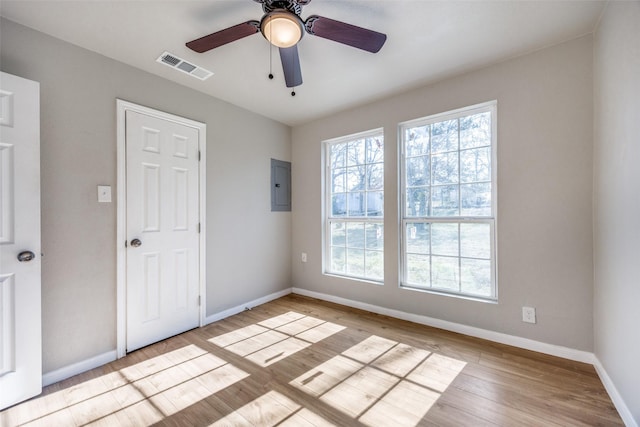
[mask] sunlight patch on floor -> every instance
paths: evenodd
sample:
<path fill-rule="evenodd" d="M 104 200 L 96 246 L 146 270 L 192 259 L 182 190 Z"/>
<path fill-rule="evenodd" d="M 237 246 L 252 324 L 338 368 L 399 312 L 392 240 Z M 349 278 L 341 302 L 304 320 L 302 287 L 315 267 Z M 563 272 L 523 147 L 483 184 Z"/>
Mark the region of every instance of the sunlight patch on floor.
<path fill-rule="evenodd" d="M 97 377 L 65 389 L 36 398 L 17 406 L 14 415 L 17 424 L 30 426 L 75 425 L 83 425 L 93 423 L 100 425 L 150 425 L 182 410 L 247 377 L 247 373 L 194 345 L 189 345 Z"/>
<path fill-rule="evenodd" d="M 287 312 L 252 325 L 211 338 L 209 342 L 232 352 L 253 362 L 262 367 L 266 367 L 290 356 L 317 342 L 345 329 L 344 326 L 324 321 L 320 319 L 294 312 Z"/>
<path fill-rule="evenodd" d="M 210 425 L 210 427 L 227 427 L 252 426 L 269 427 L 276 426 L 302 427 L 307 426 L 320 427 L 333 425 L 318 415 L 308 410 L 282 394 L 272 390 L 248 403 L 225 417 Z"/>
<path fill-rule="evenodd" d="M 295 379 L 290 382 L 291 385 L 322 401 L 368 426 L 387 426 L 391 425 L 416 426 L 441 395 L 463 369 L 466 363 L 458 360 L 384 338 L 373 335 L 364 340 Z"/>
<path fill-rule="evenodd" d="M 246 404 L 246 400 L 237 401 L 239 408 L 218 414 L 212 426 L 251 426 L 320 427 L 333 425 L 320 415 L 330 407 L 366 426 L 416 426 L 465 367 L 465 362 L 376 335 L 370 336 L 338 354 L 342 347 L 333 354 L 323 353 L 323 362 L 287 383 L 293 388 L 286 390 L 290 397 L 272 389 Z M 131 365 L 95 376 L 83 382 L 28 401 L 10 410 L 9 424 L 36 426 L 67 425 L 123 425 L 146 426 L 162 421 L 200 403 L 205 411 L 211 400 L 204 400 L 250 376 L 250 374 L 196 345 L 192 344 L 146 359 L 145 351 L 132 353 L 128 360 Z M 259 367 L 265 368 L 341 331 L 346 327 L 292 311 L 209 339 L 211 343 L 244 358 Z M 318 399 L 319 406 L 305 408 L 303 402 L 311 398 Z M 215 419 L 210 414 L 206 424 Z"/>

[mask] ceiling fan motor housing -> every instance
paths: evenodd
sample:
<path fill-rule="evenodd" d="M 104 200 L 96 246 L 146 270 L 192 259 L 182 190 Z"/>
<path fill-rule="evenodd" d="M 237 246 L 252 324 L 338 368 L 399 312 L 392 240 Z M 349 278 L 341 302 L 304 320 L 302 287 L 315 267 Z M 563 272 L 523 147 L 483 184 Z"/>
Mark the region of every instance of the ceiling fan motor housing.
<path fill-rule="evenodd" d="M 262 4 L 263 11 L 266 13 L 269 13 L 279 9 L 284 9 L 298 16 L 301 16 L 302 7 L 310 2 L 312 0 L 253 0 Z"/>

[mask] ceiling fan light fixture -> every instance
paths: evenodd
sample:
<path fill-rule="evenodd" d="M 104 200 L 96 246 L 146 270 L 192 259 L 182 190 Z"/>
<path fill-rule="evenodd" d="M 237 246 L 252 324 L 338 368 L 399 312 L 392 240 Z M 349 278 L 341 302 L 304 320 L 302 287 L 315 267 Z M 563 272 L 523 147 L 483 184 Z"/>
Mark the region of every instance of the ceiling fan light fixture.
<path fill-rule="evenodd" d="M 274 10 L 263 17 L 260 26 L 260 30 L 264 37 L 273 45 L 280 48 L 288 48 L 297 44 L 303 36 L 303 25 L 301 20 L 297 15 L 285 10 Z"/>

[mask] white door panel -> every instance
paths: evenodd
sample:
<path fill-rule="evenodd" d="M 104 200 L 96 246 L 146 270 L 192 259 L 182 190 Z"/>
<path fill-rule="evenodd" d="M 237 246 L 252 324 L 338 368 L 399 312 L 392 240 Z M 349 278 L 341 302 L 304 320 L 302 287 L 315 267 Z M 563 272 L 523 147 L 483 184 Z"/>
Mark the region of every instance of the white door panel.
<path fill-rule="evenodd" d="M 198 232 L 199 210 L 198 130 L 192 127 L 133 111 L 127 110 L 126 115 L 127 203 L 127 352 L 199 326 L 199 236 Z"/>
<path fill-rule="evenodd" d="M 0 410 L 41 393 L 42 380 L 41 319 L 40 196 L 39 83 L 1 72 L 0 85 Z M 22 262 L 17 256 L 22 253 Z"/>

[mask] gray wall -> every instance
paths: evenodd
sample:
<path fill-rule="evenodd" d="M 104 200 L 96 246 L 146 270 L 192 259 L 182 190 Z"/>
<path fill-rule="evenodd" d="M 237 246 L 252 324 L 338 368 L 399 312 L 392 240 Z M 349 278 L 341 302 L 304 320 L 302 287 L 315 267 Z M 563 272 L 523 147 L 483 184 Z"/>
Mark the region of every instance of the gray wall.
<path fill-rule="evenodd" d="M 3 71 L 41 82 L 42 243 L 44 255 L 42 266 L 43 368 L 46 373 L 115 349 L 116 345 L 116 204 L 98 204 L 96 185 L 111 185 L 115 196 L 116 182 L 116 97 L 202 122 L 207 123 L 207 311 L 209 315 L 291 286 L 290 243 L 291 213 L 270 213 L 270 157 L 290 161 L 291 148 L 289 127 L 131 67 L 3 19 L 0 25 L 0 64 Z"/>
<path fill-rule="evenodd" d="M 609 2 L 595 36 L 594 86 L 595 90 L 594 211 L 595 292 L 594 297 L 595 353 L 616 386 L 635 420 L 640 425 L 640 310 L 638 306 L 640 297 L 640 194 L 640 2 Z"/>
<path fill-rule="evenodd" d="M 361 107 L 294 128 L 292 133 L 293 183 L 294 204 L 292 258 L 294 287 L 349 299 L 581 350 L 593 351 L 592 177 L 593 113 L 592 37 L 585 37 Z M 400 289 L 398 285 L 398 163 L 397 123 L 494 99 L 498 100 L 498 216 L 497 220 L 499 303 L 493 304 Z M 322 140 L 380 127 L 385 129 L 385 286 L 322 275 Z M 538 323 L 534 325 L 520 322 L 523 304 L 537 308 Z M 307 264 L 300 263 L 300 252 L 308 252 Z"/>

